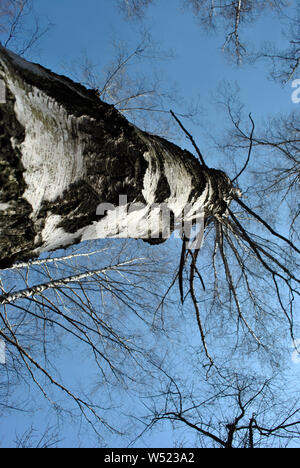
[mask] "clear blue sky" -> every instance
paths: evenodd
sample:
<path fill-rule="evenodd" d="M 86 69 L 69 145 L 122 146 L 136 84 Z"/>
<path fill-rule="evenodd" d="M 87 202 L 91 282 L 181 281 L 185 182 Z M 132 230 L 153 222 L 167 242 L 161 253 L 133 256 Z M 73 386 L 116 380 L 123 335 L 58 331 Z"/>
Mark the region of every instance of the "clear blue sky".
<path fill-rule="evenodd" d="M 238 68 L 229 64 L 221 51 L 223 36 L 221 32 L 215 35 L 207 35 L 202 32 L 190 13 L 182 11 L 179 6 L 182 2 L 175 0 L 156 0 L 155 4 L 150 7 L 147 14 L 149 29 L 155 41 L 159 43 L 162 49 L 174 51 L 174 58 L 164 62 L 159 65 L 165 77 L 165 83 L 175 82 L 181 94 L 186 101 L 200 99 L 205 115 L 200 116 L 207 126 L 204 130 L 189 123 L 189 128 L 198 141 L 202 151 L 210 157 L 209 164 L 213 166 L 213 150 L 210 140 L 205 137 L 206 129 L 220 131 L 224 124 L 224 115 L 218 111 L 212 103 L 212 96 L 221 84 L 226 82 L 237 83 L 240 89 L 240 97 L 245 106 L 247 113 L 251 112 L 258 121 L 277 112 L 287 112 L 296 108 L 291 99 L 291 85 L 284 87 L 267 79 L 266 66 L 260 63 L 253 66 L 248 65 Z M 108 65 L 111 59 L 112 49 L 110 42 L 114 36 L 135 45 L 138 36 L 139 24 L 125 21 L 112 0 L 36 0 L 35 5 L 36 14 L 41 18 L 48 18 L 55 25 L 42 40 L 37 53 L 31 58 L 61 75 L 66 73 L 65 67 L 86 53 L 100 68 Z M 276 41 L 283 40 L 280 36 L 281 24 L 272 17 L 264 17 L 254 28 L 249 30 L 249 34 L 257 40 L 257 44 L 267 39 Z M 28 427 L 31 417 L 27 421 L 20 413 L 6 419 L 1 422 L 2 445 L 8 445 L 12 443 L 14 433 Z M 150 443 L 154 446 L 169 447 L 173 440 L 171 432 L 152 434 Z M 48 418 L 43 409 L 43 404 L 37 403 L 36 425 Z M 71 426 L 65 439 L 69 445 L 74 443 L 74 432 Z M 146 64 L 142 71 L 152 73 L 151 65 Z M 82 437 L 82 445 L 89 446 L 89 440 Z M 66 359 L 65 368 L 70 371 L 70 361 Z M 181 113 L 186 109 L 176 108 Z M 31 390 L 33 396 L 37 390 Z"/>

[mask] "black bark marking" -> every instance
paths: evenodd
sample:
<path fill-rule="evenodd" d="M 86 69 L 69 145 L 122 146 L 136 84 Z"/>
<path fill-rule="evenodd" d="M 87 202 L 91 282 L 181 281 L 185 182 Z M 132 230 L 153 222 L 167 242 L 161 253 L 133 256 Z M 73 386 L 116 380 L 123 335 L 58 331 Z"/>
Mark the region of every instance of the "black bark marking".
<path fill-rule="evenodd" d="M 167 178 L 164 174 L 162 174 L 159 179 L 158 181 L 156 190 L 154 195 L 155 197 L 155 203 L 162 203 L 166 201 L 170 196 L 171 195 L 171 191 Z"/>
<path fill-rule="evenodd" d="M 15 258 L 22 259 L 27 259 L 29 254 L 34 244 L 34 239 L 36 234 L 32 220 L 29 217 L 32 211 L 32 207 L 22 196 L 26 188 L 26 184 L 23 177 L 24 169 L 21 160 L 21 154 L 17 147 L 24 141 L 25 135 L 25 130 L 15 116 L 14 108 L 15 98 L 6 86 L 6 102 L 0 105 L 0 204 L 9 204 L 6 210 L 0 210 L 0 268 L 7 268 L 13 263 Z M 12 139 L 15 143 L 14 147 L 12 144 Z"/>

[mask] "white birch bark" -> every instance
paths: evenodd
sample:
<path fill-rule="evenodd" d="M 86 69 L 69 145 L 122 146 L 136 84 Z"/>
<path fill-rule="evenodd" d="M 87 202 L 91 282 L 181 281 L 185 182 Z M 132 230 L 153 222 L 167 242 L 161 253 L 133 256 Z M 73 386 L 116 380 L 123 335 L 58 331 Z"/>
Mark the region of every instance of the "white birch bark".
<path fill-rule="evenodd" d="M 93 91 L 89 90 L 65 77 L 59 76 L 44 68 L 26 61 L 0 46 L 0 80 L 5 89 L 5 102 L 0 103 L 0 179 L 2 184 L 0 194 L 0 268 L 11 267 L 16 261 L 26 261 L 45 251 L 55 250 L 87 239 L 126 237 L 141 238 L 152 243 L 161 242 L 172 233 L 185 210 L 186 222 L 201 217 L 201 212 L 224 211 L 226 203 L 230 200 L 231 183 L 224 173 L 202 166 L 192 154 L 161 138 L 143 132 L 126 120 L 114 107 L 102 102 Z"/>

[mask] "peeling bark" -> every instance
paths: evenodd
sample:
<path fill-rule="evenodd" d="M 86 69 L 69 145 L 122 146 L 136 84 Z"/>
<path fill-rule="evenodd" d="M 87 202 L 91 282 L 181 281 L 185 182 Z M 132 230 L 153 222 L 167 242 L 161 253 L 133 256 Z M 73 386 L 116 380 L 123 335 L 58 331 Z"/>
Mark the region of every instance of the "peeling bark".
<path fill-rule="evenodd" d="M 142 131 L 129 122 L 112 106 L 101 101 L 93 90 L 89 90 L 65 77 L 56 74 L 40 66 L 26 61 L 0 46 L 0 79 L 5 86 L 6 101 L 0 105 L 0 268 L 8 268 L 18 261 L 24 261 L 37 256 L 42 252 L 68 246 L 83 240 L 105 237 L 128 237 L 128 230 L 134 223 L 137 227 L 131 237 L 141 238 L 151 243 L 162 242 L 161 234 L 167 221 L 162 220 L 153 208 L 153 204 L 164 204 L 171 213 L 170 233 L 174 228 L 174 223 L 188 204 L 190 218 L 196 217 L 202 208 L 206 216 L 224 212 L 232 196 L 232 186 L 230 180 L 223 172 L 205 167 L 189 152 L 164 139 Z M 151 209 L 156 231 L 156 238 L 149 231 L 148 225 Z M 110 209 L 99 215 L 97 208 L 102 203 L 111 204 Z M 127 196 L 126 204 L 119 206 L 119 196 Z M 116 229 L 113 217 L 117 212 L 120 221 Z"/>

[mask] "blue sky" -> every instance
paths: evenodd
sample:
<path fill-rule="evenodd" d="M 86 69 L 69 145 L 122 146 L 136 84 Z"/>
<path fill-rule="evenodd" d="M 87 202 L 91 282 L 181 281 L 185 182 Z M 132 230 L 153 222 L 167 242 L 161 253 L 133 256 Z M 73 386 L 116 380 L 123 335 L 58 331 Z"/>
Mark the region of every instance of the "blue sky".
<path fill-rule="evenodd" d="M 203 153 L 208 155 L 210 166 L 214 163 L 213 157 L 214 149 L 210 140 L 206 135 L 207 131 L 219 133 L 223 129 L 225 116 L 219 110 L 213 102 L 213 96 L 221 85 L 227 82 L 240 87 L 240 96 L 247 113 L 251 112 L 258 122 L 270 115 L 294 110 L 296 105 L 291 100 L 292 89 L 289 83 L 284 87 L 268 79 L 265 64 L 259 62 L 254 65 L 246 65 L 239 68 L 234 65 L 230 65 L 221 50 L 223 39 L 222 30 L 217 34 L 208 35 L 202 31 L 190 13 L 180 9 L 181 2 L 173 0 L 158 0 L 147 11 L 148 27 L 154 40 L 158 42 L 163 50 L 174 50 L 174 57 L 155 66 L 159 68 L 165 78 L 165 86 L 170 82 L 175 83 L 185 102 L 199 99 L 203 110 L 200 120 L 204 127 L 188 123 L 187 126 L 197 140 Z M 84 54 L 99 65 L 99 71 L 110 63 L 112 53 L 111 40 L 114 37 L 127 41 L 134 46 L 139 36 L 140 24 L 126 21 L 112 0 L 50 0 L 36 0 L 35 11 L 38 17 L 49 20 L 55 25 L 42 40 L 32 60 L 36 61 L 58 73 L 65 74 L 67 66 Z M 255 38 L 257 44 L 269 39 L 281 44 L 283 40 L 280 31 L 282 26 L 278 20 L 268 16 L 260 20 L 258 24 L 248 30 L 248 35 Z M 14 431 L 26 428 L 31 420 L 17 414 L 5 419 L 0 430 L 3 445 L 8 445 L 12 443 Z M 158 447 L 167 447 L 172 444 L 173 436 L 169 429 L 161 433 L 153 433 L 146 443 Z M 46 417 L 42 404 L 36 415 L 36 424 L 41 423 Z M 70 445 L 74 436 L 72 427 L 66 430 L 66 439 Z M 142 71 L 151 74 L 153 63 L 142 64 Z M 82 444 L 88 446 L 90 441 L 80 434 Z M 63 366 L 70 371 L 69 356 Z M 176 107 L 175 111 L 182 112 L 186 109 Z M 118 446 L 118 442 L 111 441 L 112 446 Z M 38 393 L 32 388 L 32 396 Z"/>
<path fill-rule="evenodd" d="M 268 78 L 268 69 L 265 63 L 260 62 L 250 65 L 246 64 L 240 67 L 230 64 L 221 49 L 224 42 L 224 34 L 222 30 L 208 34 L 201 29 L 189 11 L 183 11 L 181 0 L 172 0 L 170 9 L 170 0 L 155 1 L 147 11 L 147 27 L 153 39 L 164 52 L 172 51 L 174 57 L 158 63 L 153 62 L 141 62 L 136 70 L 151 74 L 158 71 L 163 76 L 162 87 L 168 90 L 168 83 L 174 84 L 183 101 L 172 109 L 184 114 L 186 104 L 198 101 L 202 111 L 196 125 L 189 122 L 187 126 L 197 140 L 202 152 L 207 156 L 210 165 L 215 167 L 216 150 L 207 134 L 217 135 L 224 130 L 224 121 L 227 117 L 213 101 L 218 90 L 229 83 L 232 88 L 239 87 L 239 99 L 244 104 L 246 116 L 250 111 L 257 124 L 272 115 L 293 110 L 296 105 L 291 100 L 292 89 L 290 82 L 284 87 Z M 70 70 L 72 63 L 85 55 L 96 65 L 99 73 L 109 64 L 114 53 L 111 42 L 114 38 L 121 41 L 125 41 L 133 48 L 137 43 L 142 26 L 137 22 L 124 21 L 124 16 L 115 6 L 115 2 L 107 0 L 88 0 L 84 3 L 77 0 L 54 0 L 50 2 L 39 0 L 36 4 L 36 12 L 44 19 L 48 18 L 55 25 L 43 39 L 35 58 L 41 63 L 58 73 L 65 74 Z M 245 28 L 245 36 L 257 47 L 265 41 L 270 40 L 280 47 L 286 42 L 281 34 L 284 24 L 277 18 L 269 14 L 263 16 L 258 22 Z M 181 133 L 178 142 L 192 149 Z"/>
<path fill-rule="evenodd" d="M 187 99 L 199 96 L 204 105 L 221 82 L 227 81 L 238 84 L 241 91 L 241 99 L 250 110 L 264 114 L 291 110 L 295 105 L 290 100 L 291 88 L 288 84 L 285 88 L 267 79 L 265 64 L 259 63 L 242 67 L 230 66 L 221 50 L 224 38 L 222 32 L 207 35 L 199 26 L 188 11 L 181 11 L 181 2 L 174 0 L 170 9 L 170 1 L 164 0 L 149 7 L 148 14 L 151 34 L 164 50 L 174 50 L 175 58 L 160 64 L 168 80 L 175 81 L 182 95 Z M 55 25 L 45 37 L 40 47 L 38 56 L 41 63 L 59 73 L 65 73 L 64 64 L 77 59 L 82 54 L 86 53 L 100 68 L 109 62 L 112 51 L 110 42 L 114 36 L 135 45 L 137 38 L 137 32 L 140 28 L 139 24 L 124 21 L 122 14 L 115 7 L 115 2 L 106 0 L 88 0 L 84 3 L 77 0 L 54 0 L 50 2 L 41 0 L 35 4 L 38 15 L 49 19 Z M 256 45 L 268 39 L 280 45 L 283 41 L 280 31 L 283 25 L 270 15 L 261 19 L 257 24 L 249 26 L 251 39 L 256 38 Z"/>

